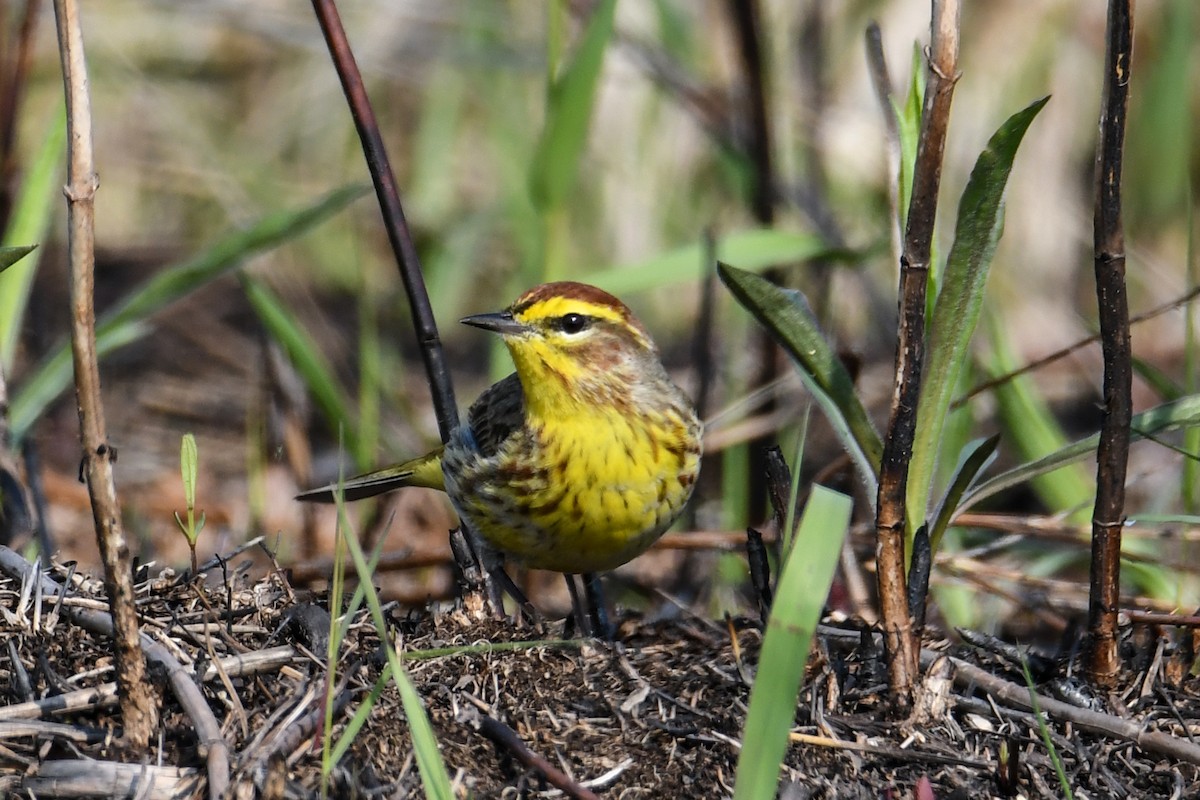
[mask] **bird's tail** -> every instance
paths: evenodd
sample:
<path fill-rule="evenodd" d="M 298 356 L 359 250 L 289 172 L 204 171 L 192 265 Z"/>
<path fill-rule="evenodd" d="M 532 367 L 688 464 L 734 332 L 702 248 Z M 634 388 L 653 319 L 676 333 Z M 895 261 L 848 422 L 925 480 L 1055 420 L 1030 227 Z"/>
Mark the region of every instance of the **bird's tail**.
<path fill-rule="evenodd" d="M 430 453 L 407 462 L 343 480 L 339 482 L 307 491 L 296 496 L 297 501 L 332 503 L 340 492 L 345 501 L 353 501 L 374 496 L 403 487 L 415 486 L 445 490 L 441 468 L 442 447 Z"/>

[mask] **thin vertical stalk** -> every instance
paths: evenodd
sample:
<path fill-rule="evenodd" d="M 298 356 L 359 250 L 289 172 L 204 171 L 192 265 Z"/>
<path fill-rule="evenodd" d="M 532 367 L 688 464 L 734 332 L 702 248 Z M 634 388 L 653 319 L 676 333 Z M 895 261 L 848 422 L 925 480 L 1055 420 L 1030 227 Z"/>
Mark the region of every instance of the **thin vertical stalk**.
<path fill-rule="evenodd" d="M 890 219 L 894 221 L 899 219 L 901 203 L 900 194 L 901 149 L 899 128 L 893 104 L 892 84 L 889 71 L 882 47 L 882 34 L 878 24 L 872 20 L 865 32 L 865 42 L 869 73 L 882 114 L 887 139 L 885 150 L 889 188 L 888 196 L 891 209 Z M 901 232 L 898 225 L 893 222 L 889 227 L 894 257 L 898 263 L 902 254 Z"/>
<path fill-rule="evenodd" d="M 114 649 L 125 742 L 130 752 L 144 754 L 157 723 L 157 712 L 140 644 L 133 585 L 130 549 L 122 527 L 113 473 L 114 449 L 107 443 L 95 338 L 94 287 L 94 198 L 99 183 L 94 168 L 90 99 L 79 9 L 75 0 L 55 0 L 54 7 L 65 88 L 69 150 L 66 196 L 68 203 L 68 256 L 71 278 L 72 331 L 71 335 L 76 392 L 81 432 L 82 456 L 81 472 L 88 487 L 99 548 L 105 571 L 105 584 L 114 626 Z"/>
<path fill-rule="evenodd" d="M 751 198 L 751 210 L 757 221 L 770 225 L 775 219 L 775 188 L 773 180 L 773 165 L 767 104 L 767 89 L 764 71 L 761 37 L 761 12 L 758 0 L 729 0 L 729 9 L 737 37 L 747 100 L 746 110 L 749 115 L 749 131 L 745 152 L 751 162 L 754 182 Z"/>
<path fill-rule="evenodd" d="M 713 227 L 709 226 L 703 232 L 702 262 L 699 266 L 702 278 L 700 307 L 697 316 L 697 323 L 692 341 L 692 363 L 696 377 L 693 399 L 697 416 L 702 420 L 707 419 L 711 407 L 716 375 L 717 335 L 718 327 L 714 324 L 715 314 L 716 292 L 719 278 L 716 271 L 717 259 L 717 240 Z M 720 471 L 704 467 L 695 490 L 695 498 L 684 508 L 683 527 L 689 530 L 696 530 L 699 506 L 712 495 L 717 485 L 716 480 Z M 710 458 L 705 464 L 710 464 L 716 459 Z"/>
<path fill-rule="evenodd" d="M 423 279 L 420 262 L 403 210 L 395 178 L 367 92 L 333 0 L 313 0 L 314 9 L 344 91 L 359 135 L 382 214 L 389 242 L 396 256 L 401 277 L 407 294 L 421 352 L 431 390 L 440 435 L 445 442 L 458 422 L 457 407 L 436 324 Z"/>
<path fill-rule="evenodd" d="M 776 191 L 768 109 L 768 91 L 764 69 L 760 2 L 756 0 L 728 0 L 727 6 L 737 40 L 746 97 L 745 113 L 748 117 L 748 130 L 743 151 L 751 164 L 752 186 L 749 208 L 755 220 L 766 227 L 774 224 Z M 767 512 L 765 486 L 760 476 L 766 475 L 767 453 L 773 442 L 771 436 L 759 436 L 749 443 L 748 496 L 748 509 L 751 519 L 763 518 Z M 759 329 L 754 347 L 757 362 L 751 390 L 771 384 L 779 375 L 779 347 L 767 331 Z M 772 396 L 763 404 L 762 413 L 768 415 L 775 410 L 777 403 Z M 783 274 L 778 270 L 771 270 L 765 276 L 774 283 L 782 282 Z"/>
<path fill-rule="evenodd" d="M 15 155 L 18 111 L 30 70 L 41 4 L 33 0 L 25 0 L 14 56 L 11 60 L 5 58 L 5 75 L 0 80 L 0 231 L 6 230 L 11 212 L 13 199 L 11 193 L 12 180 L 17 168 Z"/>
<path fill-rule="evenodd" d="M 397 261 L 408 300 L 431 392 L 441 439 L 445 443 L 458 423 L 457 408 L 444 353 L 421 270 L 420 262 L 403 210 L 395 178 L 367 92 L 340 19 L 334 0 L 313 0 L 313 7 L 344 91 L 361 142 L 383 216 L 384 226 Z M 452 549 L 462 574 L 470 577 L 467 588 L 469 593 L 486 595 L 498 609 L 500 597 L 488 575 L 492 565 L 486 564 L 486 545 L 464 526 L 470 546 Z"/>
<path fill-rule="evenodd" d="M 919 648 L 908 611 L 905 571 L 905 497 L 915 429 L 924 353 L 926 296 L 937 201 L 950 108 L 957 76 L 959 32 L 959 0 L 933 0 L 927 87 L 924 102 L 912 192 L 900 266 L 900 308 L 894 391 L 888 428 L 883 447 L 877 507 L 877 578 L 885 640 L 889 653 L 889 685 L 899 709 L 911 705 Z"/>
<path fill-rule="evenodd" d="M 1108 7 L 1104 87 L 1100 115 L 1100 133 L 1096 153 L 1094 236 L 1094 264 L 1104 369 L 1103 389 L 1104 409 L 1097 455 L 1097 493 L 1092 524 L 1092 554 L 1088 621 L 1089 627 L 1088 674 L 1097 685 L 1111 685 L 1119 670 L 1116 642 L 1119 600 L 1121 531 L 1124 521 L 1125 482 L 1130 437 L 1132 362 L 1125 270 L 1126 263 L 1121 204 L 1122 162 L 1130 77 L 1133 34 L 1132 0 L 1110 0 Z"/>

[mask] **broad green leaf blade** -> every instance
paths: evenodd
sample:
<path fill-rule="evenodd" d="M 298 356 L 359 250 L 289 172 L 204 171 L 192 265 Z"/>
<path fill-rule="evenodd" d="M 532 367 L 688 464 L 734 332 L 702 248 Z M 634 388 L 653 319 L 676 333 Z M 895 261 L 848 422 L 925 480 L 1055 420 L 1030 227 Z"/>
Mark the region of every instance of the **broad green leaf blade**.
<path fill-rule="evenodd" d="M 949 406 L 980 315 L 989 270 L 1003 227 L 1003 196 L 1019 144 L 1032 121 L 1049 99 L 1042 98 L 1012 116 L 999 128 L 977 160 L 960 201 L 954 242 L 949 254 L 930 327 L 930 343 L 927 373 L 923 381 L 907 489 L 907 520 L 909 536 L 925 523 L 932 483 Z"/>
<path fill-rule="evenodd" d="M 717 256 L 721 261 L 738 265 L 740 269 L 759 272 L 778 266 L 816 259 L 849 262 L 862 261 L 868 254 L 864 252 L 832 247 L 815 234 L 784 231 L 767 228 L 741 230 L 721 237 L 717 240 Z M 702 279 L 706 273 L 704 244 L 698 241 L 643 261 L 589 274 L 588 281 L 618 296 Z"/>
<path fill-rule="evenodd" d="M 602 0 L 592 13 L 574 57 L 551 88 L 545 125 L 534 157 L 530 178 L 531 196 L 538 208 L 544 211 L 561 207 L 571 191 L 586 143 L 589 125 L 605 51 L 613 31 L 616 0 Z"/>
<path fill-rule="evenodd" d="M 1098 445 L 1099 434 L 1095 434 L 1060 449 L 1044 457 L 1003 472 L 982 483 L 966 495 L 959 505 L 959 512 L 964 511 L 990 496 L 1093 455 Z M 1131 442 L 1167 431 L 1200 427 L 1200 394 L 1193 394 L 1175 401 L 1160 405 L 1134 416 L 1131 425 Z"/>
<path fill-rule="evenodd" d="M 800 373 L 856 463 L 869 489 L 874 485 L 882 455 L 882 442 L 855 392 L 852 379 L 822 334 L 819 325 L 799 292 L 785 290 L 752 273 L 719 263 L 718 274 L 734 296 L 772 335 L 790 353 L 800 366 Z"/>
<path fill-rule="evenodd" d="M 271 337 L 283 348 L 333 429 L 344 426 L 345 448 L 351 454 L 359 454 L 358 426 L 352 423 L 351 404 L 340 389 L 335 374 L 316 343 L 295 321 L 292 315 L 279 298 L 262 283 L 245 273 L 240 273 L 239 277 L 248 300 Z"/>
<path fill-rule="evenodd" d="M 930 532 L 930 542 L 932 554 L 937 555 L 942 537 L 955 513 L 959 502 L 977 476 L 994 457 L 1000 438 L 998 433 L 991 437 L 970 443 L 964 453 L 964 457 L 947 491 Z"/>
<path fill-rule="evenodd" d="M 61 201 L 62 176 L 66 154 L 66 128 L 65 113 L 60 109 L 48 127 L 45 139 L 20 185 L 2 244 L 8 246 L 25 246 L 32 242 L 41 242 L 45 240 L 57 201 Z M 6 372 L 11 368 L 29 294 L 40 260 L 40 252 L 0 275 L 0 364 Z"/>
<path fill-rule="evenodd" d="M 272 213 L 250 228 L 231 234 L 194 259 L 165 269 L 140 287 L 99 318 L 96 331 L 98 350 L 101 356 L 135 340 L 138 334 L 148 330 L 147 321 L 155 313 L 196 289 L 238 266 L 251 256 L 300 236 L 365 193 L 366 187 L 358 184 L 334 190 L 312 204 L 299 210 Z M 64 343 L 44 359 L 25 380 L 20 391 L 14 397 L 9 411 L 13 438 L 19 441 L 45 409 L 71 383 L 71 360 L 69 343 Z"/>
<path fill-rule="evenodd" d="M 0 246 L 0 273 L 17 263 L 21 259 L 37 248 L 37 245 L 26 245 L 24 246 Z"/>
<path fill-rule="evenodd" d="M 829 591 L 851 515 L 852 500 L 848 497 L 816 484 L 805 508 L 793 547 L 782 570 L 776 595 L 765 633 L 756 676 L 751 692 L 743 742 L 738 761 L 734 800 L 753 800 L 776 797 L 780 768 L 786 751 L 789 730 L 795 721 L 796 703 L 812 639 Z"/>

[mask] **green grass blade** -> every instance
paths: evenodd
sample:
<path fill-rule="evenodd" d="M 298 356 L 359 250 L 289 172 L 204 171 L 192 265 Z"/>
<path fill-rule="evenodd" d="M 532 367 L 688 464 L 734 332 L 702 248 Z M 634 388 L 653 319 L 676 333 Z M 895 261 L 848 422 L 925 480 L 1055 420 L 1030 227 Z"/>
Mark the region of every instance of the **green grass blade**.
<path fill-rule="evenodd" d="M 593 11 L 574 56 L 550 88 L 545 125 L 535 153 L 530 176 L 530 192 L 536 206 L 543 211 L 560 208 L 571 192 L 586 143 L 589 126 L 605 52 L 613 31 L 616 0 L 602 0 Z"/>
<path fill-rule="evenodd" d="M 96 329 L 97 345 L 101 356 L 135 340 L 137 335 L 150 329 L 147 322 L 152 315 L 196 289 L 243 263 L 248 257 L 300 236 L 365 193 L 366 186 L 353 185 L 330 192 L 311 205 L 295 211 L 276 212 L 265 217 L 252 227 L 229 235 L 200 255 L 188 261 L 165 269 L 138 288 L 99 318 Z M 22 387 L 14 396 L 10 408 L 10 422 L 13 438 L 19 441 L 49 404 L 70 385 L 72 377 L 69 344 L 65 343 L 49 355 L 32 371 Z"/>
<path fill-rule="evenodd" d="M 1039 476 L 1045 475 L 1093 455 L 1098 445 L 1099 433 L 1072 443 L 1036 460 L 1023 464 L 999 474 L 981 483 L 964 497 L 959 507 L 960 511 L 968 509 L 986 498 Z M 1131 441 L 1173 430 L 1193 428 L 1200 425 L 1200 394 L 1193 394 L 1175 401 L 1160 405 L 1134 416 L 1131 426 Z"/>
<path fill-rule="evenodd" d="M 908 532 L 915 532 L 925 521 L 945 422 L 961 370 L 969 355 L 969 346 L 980 315 L 990 266 L 1003 229 L 1003 196 L 1018 148 L 1030 124 L 1049 99 L 1044 97 L 1013 115 L 1001 125 L 977 160 L 959 204 L 954 243 L 949 254 L 930 327 L 930 342 L 927 372 L 923 382 L 907 490 Z"/>
<path fill-rule="evenodd" d="M 374 624 L 383 642 L 391 677 L 399 692 L 410 731 L 417 763 L 426 797 L 432 800 L 455 800 L 445 764 L 441 756 L 433 729 L 418 692 L 404 669 L 399 656 L 391 645 L 389 630 L 378 595 L 373 585 L 371 568 L 355 536 L 345 536 L 344 540 L 351 556 Z"/>
<path fill-rule="evenodd" d="M 330 192 L 313 204 L 299 210 L 271 213 L 251 228 L 230 235 L 195 259 L 162 271 L 103 317 L 104 322 L 116 322 L 128 319 L 143 319 L 223 273 L 239 265 L 252 255 L 292 240 L 339 211 L 351 202 L 366 193 L 366 186 L 354 184 Z"/>
<path fill-rule="evenodd" d="M 371 690 L 367 696 L 359 701 L 354 713 L 344 727 L 342 734 L 329 750 L 327 760 L 329 765 L 335 765 L 339 763 L 349 750 L 356 738 L 368 721 L 371 714 L 391 677 L 390 667 L 385 667 L 373 685 Z"/>
<path fill-rule="evenodd" d="M 782 569 L 777 592 L 764 636 L 757 673 L 751 692 L 745 730 L 736 773 L 734 800 L 752 800 L 775 797 L 789 730 L 795 719 L 796 701 L 804 673 L 813 634 L 820 618 L 836 567 L 852 509 L 851 498 L 818 485 L 814 486 L 796 535 L 796 542 Z"/>
<path fill-rule="evenodd" d="M 379 333 L 377 305 L 377 292 L 371 291 L 368 279 L 362 288 L 358 302 L 359 311 L 358 360 L 359 379 L 357 405 L 358 421 L 355 427 L 358 438 L 358 449 L 352 453 L 359 472 L 374 467 L 377 446 L 381 439 L 380 422 L 384 355 Z"/>
<path fill-rule="evenodd" d="M 1200 515 L 1189 514 L 1155 513 L 1141 513 L 1133 512 L 1127 515 L 1127 522 L 1132 525 L 1166 525 L 1200 527 Z"/>
<path fill-rule="evenodd" d="M 903 105 L 892 104 L 900 140 L 899 215 L 898 223 L 902 236 L 906 228 L 912 188 L 926 81 L 925 76 L 925 60 L 923 51 L 919 44 L 914 43 L 909 88 Z"/>
<path fill-rule="evenodd" d="M 942 537 L 949 525 L 963 496 L 979 474 L 993 458 L 1001 436 L 997 434 L 991 437 L 970 443 L 964 453 L 960 464 L 942 502 L 929 533 L 932 554 L 937 555 Z"/>
<path fill-rule="evenodd" d="M 24 246 L 0 246 L 0 273 L 2 273 L 37 248 L 37 245 L 28 245 Z"/>
<path fill-rule="evenodd" d="M 994 392 L 1005 439 L 1023 461 L 1034 461 L 1067 448 L 1069 440 L 1043 398 L 1037 391 L 1030 375 L 1021 375 L 996 387 Z M 1042 472 L 1032 477 L 1032 487 L 1039 497 L 1053 513 L 1072 512 L 1071 520 L 1084 522 L 1090 513 L 1094 491 L 1094 479 L 1082 465 L 1070 464 L 1064 469 Z M 989 316 L 989 333 L 991 345 L 991 361 L 987 368 L 993 375 L 1010 373 L 1017 366 L 1007 332 L 993 318 Z"/>
<path fill-rule="evenodd" d="M 1061 787 L 1067 800 L 1073 800 L 1073 794 L 1060 757 L 1051 738 L 1049 728 L 1038 702 L 1036 689 L 1026 659 L 1021 658 L 1022 671 L 1027 688 L 1029 692 L 1030 702 L 1040 734 L 1047 749 Z"/>
<path fill-rule="evenodd" d="M 874 485 L 882 454 L 882 443 L 855 391 L 852 379 L 824 337 L 817 322 L 800 293 L 780 288 L 760 276 L 720 263 L 718 274 L 734 296 L 772 335 L 793 357 L 801 367 L 800 374 L 853 458 L 869 488 Z"/>
<path fill-rule="evenodd" d="M 1191 131 L 1194 125 L 1194 94 L 1196 22 L 1196 0 L 1169 0 L 1156 4 L 1158 13 L 1149 13 L 1140 34 L 1156 44 L 1145 49 L 1138 60 L 1138 90 L 1131 98 L 1129 117 L 1139 121 L 1128 130 L 1124 171 L 1127 176 L 1124 203 L 1129 229 L 1153 234 L 1183 222 L 1184 199 L 1189 195 L 1194 152 Z"/>
<path fill-rule="evenodd" d="M 1170 401 L 1188 394 L 1188 390 L 1164 370 L 1142 358 L 1134 357 L 1132 363 L 1135 372 L 1140 379 L 1144 381 L 1155 394 L 1160 401 Z"/>
<path fill-rule="evenodd" d="M 65 115 L 60 109 L 50 124 L 43 143 L 20 185 L 2 243 L 6 246 L 28 246 L 45 240 L 56 203 L 60 198 L 66 152 L 66 128 Z M 40 260 L 40 253 L 4 273 L 0 280 L 0 364 L 6 371 L 11 368 L 29 294 Z"/>
<path fill-rule="evenodd" d="M 764 228 L 741 230 L 721 237 L 717 243 L 717 255 L 721 261 L 737 265 L 741 269 L 758 273 L 780 265 L 817 259 L 853 263 L 865 259 L 869 253 L 832 247 L 817 235 Z M 702 268 L 705 256 L 704 244 L 698 241 L 643 261 L 596 272 L 587 276 L 590 282 L 618 296 L 682 283 L 699 281 L 704 275 Z"/>
<path fill-rule="evenodd" d="M 361 453 L 357 426 L 352 423 L 351 404 L 342 391 L 333 370 L 323 355 L 317 343 L 298 324 L 279 298 L 263 284 L 245 272 L 238 275 L 246 296 L 268 333 L 284 350 L 332 428 L 343 426 L 345 449 L 356 457 Z"/>
<path fill-rule="evenodd" d="M 73 381 L 72 355 L 69 347 L 61 347 L 41 362 L 33 373 L 23 380 L 10 408 L 10 427 L 14 441 L 20 442 L 43 412 Z M 147 322 L 128 322 L 121 325 L 111 326 L 102 331 L 98 330 L 96 345 L 98 358 L 102 359 L 114 352 L 142 338 L 153 329 Z"/>

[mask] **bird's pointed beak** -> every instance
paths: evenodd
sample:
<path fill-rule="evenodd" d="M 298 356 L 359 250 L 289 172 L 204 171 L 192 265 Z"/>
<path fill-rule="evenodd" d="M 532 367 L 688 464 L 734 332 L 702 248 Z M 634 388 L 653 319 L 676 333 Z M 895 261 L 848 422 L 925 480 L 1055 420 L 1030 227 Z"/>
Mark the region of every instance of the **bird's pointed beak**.
<path fill-rule="evenodd" d="M 487 313 L 468 316 L 460 320 L 461 323 L 497 333 L 503 336 L 520 334 L 528 330 L 526 325 L 514 319 L 512 311 L 504 311 L 500 312 Z"/>

